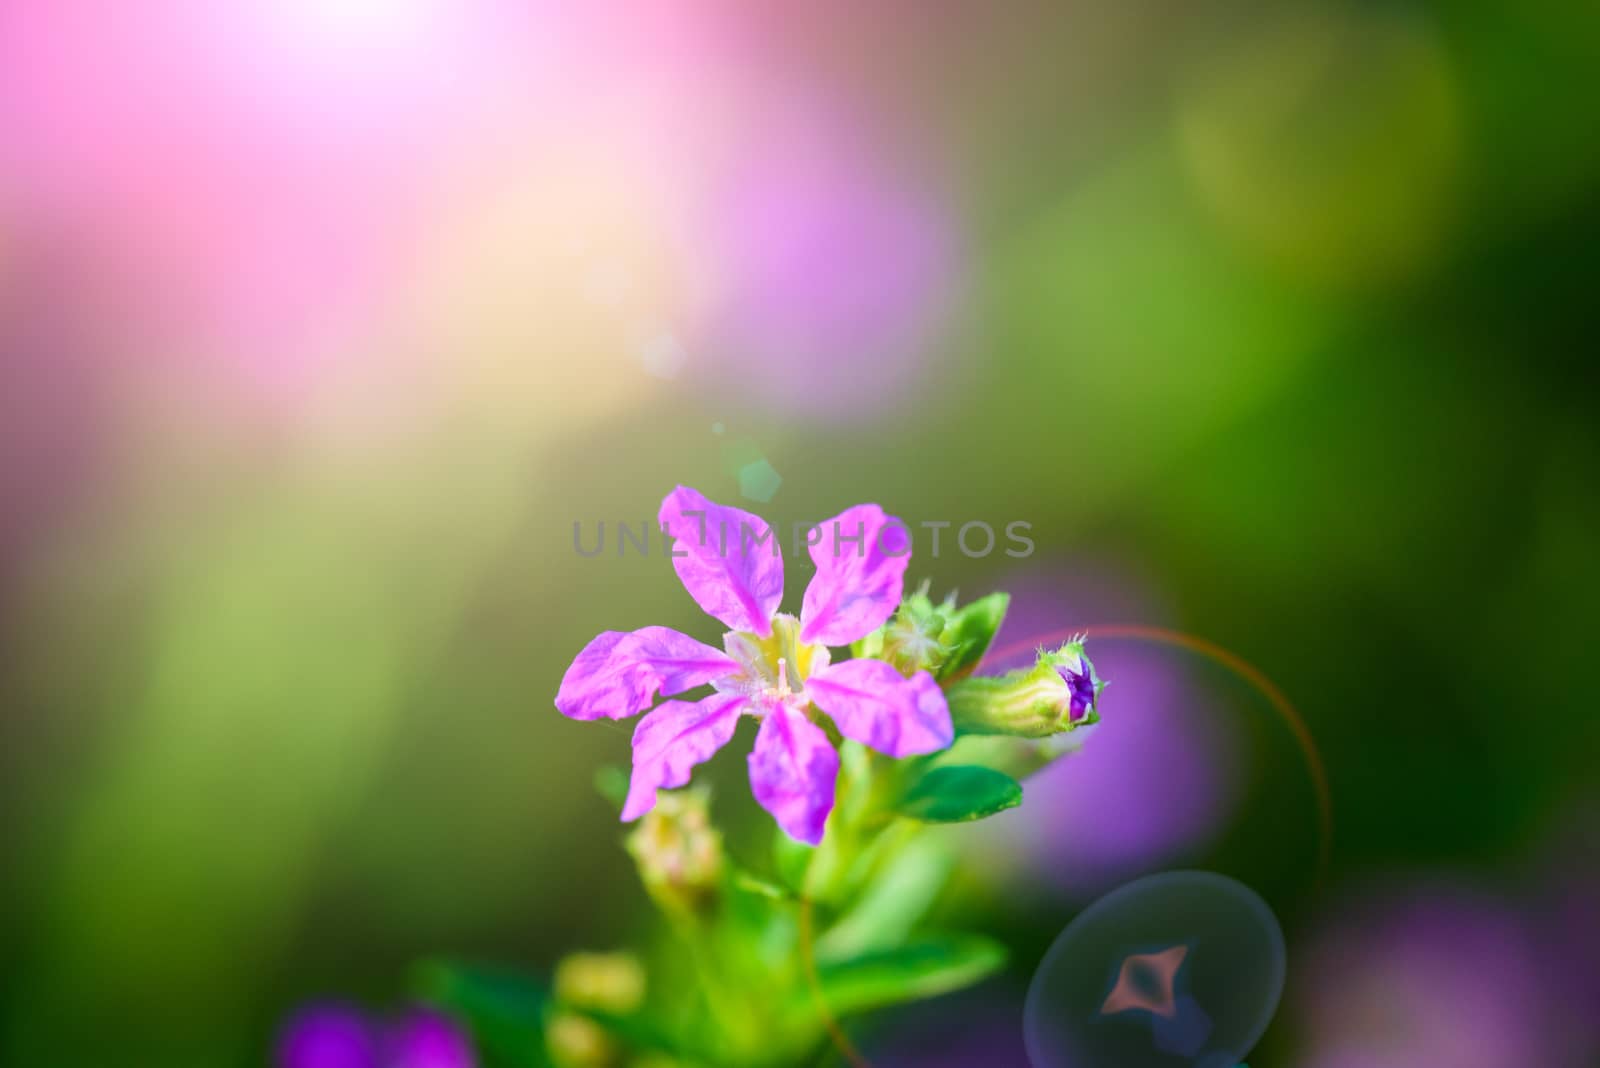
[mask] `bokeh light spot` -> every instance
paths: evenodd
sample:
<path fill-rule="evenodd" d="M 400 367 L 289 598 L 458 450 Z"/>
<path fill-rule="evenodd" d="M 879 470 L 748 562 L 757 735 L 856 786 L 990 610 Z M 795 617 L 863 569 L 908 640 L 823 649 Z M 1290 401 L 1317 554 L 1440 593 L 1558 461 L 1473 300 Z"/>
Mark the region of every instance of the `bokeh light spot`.
<path fill-rule="evenodd" d="M 639 343 L 638 354 L 641 364 L 648 373 L 658 378 L 671 379 L 678 375 L 687 360 L 687 352 L 676 336 L 669 332 L 663 331 L 648 335 Z"/>
<path fill-rule="evenodd" d="M 1180 92 L 1177 126 L 1178 144 L 1193 184 L 1220 223 L 1240 242 L 1298 276 L 1323 284 L 1378 284 L 1419 271 L 1431 260 L 1447 223 L 1460 151 L 1461 123 L 1454 76 L 1437 33 L 1423 15 L 1366 5 L 1297 4 L 1278 9 L 1239 32 L 1227 32 L 1218 46 L 1201 57 Z"/>
<path fill-rule="evenodd" d="M 738 476 L 741 495 L 749 499 L 765 503 L 770 501 L 777 492 L 782 482 L 782 478 L 767 460 L 763 459 L 746 465 L 739 470 Z"/>
<path fill-rule="evenodd" d="M 881 141 L 836 117 L 809 114 L 778 119 L 751 133 L 752 142 L 720 176 L 707 203 L 705 227 L 718 263 L 717 298 L 704 326 L 715 383 L 745 400 L 793 416 L 839 422 L 875 413 L 902 397 L 931 357 L 948 319 L 958 266 L 954 216 L 931 177 L 894 156 Z"/>

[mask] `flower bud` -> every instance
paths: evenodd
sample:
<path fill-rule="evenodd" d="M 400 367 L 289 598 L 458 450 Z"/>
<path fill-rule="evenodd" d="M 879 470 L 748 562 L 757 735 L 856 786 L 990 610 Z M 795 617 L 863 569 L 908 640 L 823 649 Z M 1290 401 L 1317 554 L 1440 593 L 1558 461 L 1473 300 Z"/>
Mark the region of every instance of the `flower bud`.
<path fill-rule="evenodd" d="M 1079 640 L 1071 641 L 1054 651 L 1040 650 L 1034 667 L 1017 670 L 1002 676 L 968 678 L 952 686 L 947 693 L 952 719 L 958 731 L 975 734 L 1004 734 L 1037 739 L 1098 722 L 1097 698 L 1106 683 L 1098 680 Z"/>
<path fill-rule="evenodd" d="M 906 601 L 882 630 L 880 656 L 907 677 L 923 670 L 934 671 L 944 658 L 946 649 L 941 640 L 946 624 L 945 616 L 928 602 L 926 597 L 914 595 Z"/>
<path fill-rule="evenodd" d="M 621 1063 L 621 1053 L 615 1040 L 599 1024 L 585 1016 L 572 1012 L 558 1011 L 551 1014 L 546 1021 L 544 1031 L 546 1048 L 551 1062 L 558 1068 L 613 1068 Z"/>
<path fill-rule="evenodd" d="M 716 895 L 725 868 L 721 833 L 710 823 L 707 790 L 697 789 L 660 792 L 655 808 L 643 817 L 636 829 L 626 839 L 626 848 L 635 861 L 645 887 L 658 904 L 670 911 L 696 911 Z"/>
<path fill-rule="evenodd" d="M 610 953 L 579 952 L 565 957 L 557 964 L 554 974 L 554 994 L 559 1001 L 574 1008 L 596 1010 L 616 1015 L 626 1015 L 635 1011 L 643 1001 L 645 990 L 645 973 L 639 961 L 633 954 L 624 952 Z"/>
<path fill-rule="evenodd" d="M 925 669 L 942 682 L 951 682 L 970 674 L 989 647 L 1008 607 L 1009 597 L 1002 593 L 993 594 L 958 608 L 954 593 L 937 605 L 929 597 L 927 584 L 905 597 L 892 619 L 857 645 L 856 655 L 885 659 L 908 677 Z"/>

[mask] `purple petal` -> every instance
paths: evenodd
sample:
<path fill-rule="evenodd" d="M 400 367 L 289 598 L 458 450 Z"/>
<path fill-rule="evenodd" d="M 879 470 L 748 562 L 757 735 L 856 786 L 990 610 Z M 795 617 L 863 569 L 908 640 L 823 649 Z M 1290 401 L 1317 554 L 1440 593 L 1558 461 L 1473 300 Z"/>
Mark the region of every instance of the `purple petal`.
<path fill-rule="evenodd" d="M 667 701 L 640 720 L 633 735 L 633 765 L 629 791 L 621 815 L 623 821 L 633 821 L 655 807 L 657 789 L 679 787 L 688 784 L 693 767 L 707 760 L 732 738 L 740 715 L 748 703 L 746 696 L 719 693 L 698 702 Z"/>
<path fill-rule="evenodd" d="M 1086 662 L 1081 662 L 1079 671 L 1074 671 L 1064 665 L 1057 666 L 1057 673 L 1068 686 L 1070 700 L 1069 709 L 1069 721 L 1076 723 L 1083 719 L 1095 703 L 1096 695 L 1092 673 Z"/>
<path fill-rule="evenodd" d="M 286 1025 L 279 1043 L 276 1061 L 278 1068 L 378 1068 L 379 1060 L 376 1042 L 369 1026 L 357 1010 L 337 1005 L 324 1005 L 305 1009 L 296 1014 Z"/>
<path fill-rule="evenodd" d="M 739 665 L 725 653 L 667 627 L 648 627 L 632 632 L 603 632 L 580 652 L 564 676 L 554 703 L 560 712 L 574 719 L 625 718 L 649 707 L 659 695 L 674 695 L 739 671 Z"/>
<path fill-rule="evenodd" d="M 835 646 L 849 644 L 882 625 L 893 613 L 901 601 L 904 574 L 910 558 L 910 534 L 898 519 L 886 515 L 877 504 L 858 505 L 821 524 L 821 538 L 808 550 L 818 570 L 805 591 L 801 616 L 801 640 Z"/>
<path fill-rule="evenodd" d="M 465 1034 L 451 1019 L 436 1011 L 416 1010 L 395 1023 L 389 1035 L 389 1060 L 385 1063 L 393 1068 L 475 1068 L 477 1062 L 470 1043 Z"/>
<path fill-rule="evenodd" d="M 717 505 L 690 487 L 679 486 L 664 499 L 658 516 L 660 524 L 675 540 L 672 551 L 674 568 L 690 595 L 704 611 L 735 630 L 751 631 L 764 638 L 770 634 L 772 615 L 776 612 L 783 594 L 783 563 L 776 533 L 759 517 L 736 508 Z"/>
<path fill-rule="evenodd" d="M 855 659 L 825 668 L 805 681 L 806 692 L 813 702 L 831 717 L 841 734 L 895 758 L 934 752 L 948 747 L 953 739 L 953 729 L 945 696 L 929 672 L 921 671 L 908 680 L 887 662 L 870 659 Z"/>
<path fill-rule="evenodd" d="M 759 803 L 771 813 L 781 828 L 792 838 L 810 845 L 820 844 L 825 824 L 832 807 L 839 760 L 825 732 L 789 702 L 776 702 L 763 721 L 748 763 L 753 794 Z"/>

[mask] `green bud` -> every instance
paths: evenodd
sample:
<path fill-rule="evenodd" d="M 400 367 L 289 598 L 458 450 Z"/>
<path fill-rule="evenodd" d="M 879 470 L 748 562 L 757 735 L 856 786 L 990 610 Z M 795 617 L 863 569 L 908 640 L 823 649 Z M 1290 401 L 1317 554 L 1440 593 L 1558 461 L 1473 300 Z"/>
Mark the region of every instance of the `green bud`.
<path fill-rule="evenodd" d="M 624 843 L 627 851 L 633 856 L 645 888 L 662 908 L 672 912 L 695 912 L 709 903 L 715 896 L 721 884 L 724 867 L 724 854 L 721 834 L 710 822 L 707 790 L 695 789 L 659 792 L 656 807 L 646 814 Z"/>
<path fill-rule="evenodd" d="M 975 734 L 1000 734 L 1031 738 L 1041 738 L 1098 722 L 1097 699 L 1105 684 L 1097 679 L 1080 641 L 1070 641 L 1054 651 L 1040 650 L 1034 666 L 996 677 L 972 677 L 957 683 L 947 691 L 952 720 L 959 732 Z"/>
<path fill-rule="evenodd" d="M 958 609 L 954 593 L 937 605 L 929 597 L 926 583 L 905 598 L 889 622 L 854 646 L 855 655 L 885 659 L 908 677 L 925 669 L 943 683 L 968 676 L 987 651 L 1010 603 L 1008 595 L 997 592 Z"/>
<path fill-rule="evenodd" d="M 975 669 L 991 645 L 1009 606 L 1009 594 L 997 592 L 970 603 L 953 612 L 946 611 L 946 625 L 941 638 L 947 652 L 935 675 L 942 682 L 947 683 L 965 678 Z"/>
<path fill-rule="evenodd" d="M 881 656 L 908 677 L 922 670 L 934 671 L 942 662 L 946 654 L 942 639 L 946 623 L 945 618 L 935 610 L 913 611 L 909 600 L 881 630 Z"/>
<path fill-rule="evenodd" d="M 645 990 L 645 973 L 639 961 L 633 954 L 624 952 L 610 953 L 579 952 L 565 957 L 557 964 L 554 974 L 554 992 L 557 999 L 574 1008 L 597 1010 L 616 1015 L 626 1015 L 635 1011 L 643 1001 Z"/>

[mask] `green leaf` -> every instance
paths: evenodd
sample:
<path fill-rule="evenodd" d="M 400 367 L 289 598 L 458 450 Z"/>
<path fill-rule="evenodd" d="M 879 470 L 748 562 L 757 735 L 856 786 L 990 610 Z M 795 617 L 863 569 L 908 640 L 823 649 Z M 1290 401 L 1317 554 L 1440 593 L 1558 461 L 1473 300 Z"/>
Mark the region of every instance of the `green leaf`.
<path fill-rule="evenodd" d="M 689 1053 L 678 1040 L 649 1015 L 645 1013 L 622 1015 L 592 1009 L 572 1010 L 578 1015 L 584 1016 L 633 1049 L 645 1050 L 674 1055 Z"/>
<path fill-rule="evenodd" d="M 414 973 L 413 988 L 421 999 L 451 1013 L 467 1024 L 480 1051 L 489 1058 L 489 1063 L 515 1068 L 543 1068 L 548 1064 L 543 1031 L 544 1015 L 552 999 L 545 987 L 534 979 L 508 969 L 461 964 L 442 960 L 422 962 Z"/>
<path fill-rule="evenodd" d="M 897 806 L 902 815 L 928 822 L 962 822 L 981 819 L 1022 804 L 1022 787 L 1018 782 L 1000 771 L 977 765 L 935 767 L 911 786 Z"/>
<path fill-rule="evenodd" d="M 992 976 L 1004 966 L 1007 951 L 1000 943 L 978 935 L 929 936 L 893 949 L 861 955 L 848 961 L 818 966 L 819 991 L 831 1012 L 844 1015 L 922 999 L 958 990 Z"/>
<path fill-rule="evenodd" d="M 926 759 L 931 767 L 970 765 L 979 765 L 995 769 L 1020 782 L 1048 765 L 1054 760 L 1081 748 L 1086 735 L 1076 732 L 1064 732 L 1040 739 L 994 734 L 958 734 L 951 747 Z"/>
<path fill-rule="evenodd" d="M 733 869 L 731 877 L 731 884 L 734 889 L 759 897 L 771 900 L 784 901 L 795 901 L 795 894 L 788 888 L 744 869 Z"/>
<path fill-rule="evenodd" d="M 966 677 L 976 668 L 991 645 L 1009 607 L 1009 594 L 997 592 L 975 601 L 947 616 L 941 642 L 947 651 L 936 674 L 940 682 L 951 682 Z"/>

